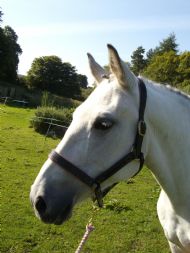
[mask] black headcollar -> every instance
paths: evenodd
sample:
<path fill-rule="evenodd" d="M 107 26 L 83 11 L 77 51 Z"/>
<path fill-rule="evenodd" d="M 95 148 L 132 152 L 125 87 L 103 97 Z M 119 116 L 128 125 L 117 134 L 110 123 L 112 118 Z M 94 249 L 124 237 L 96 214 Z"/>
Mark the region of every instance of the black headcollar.
<path fill-rule="evenodd" d="M 134 160 L 139 160 L 139 168 L 137 172 L 134 176 L 139 173 L 143 166 L 144 162 L 144 155 L 142 151 L 141 152 L 142 147 L 143 139 L 146 132 L 146 125 L 144 119 L 144 114 L 146 105 L 147 95 L 146 87 L 143 81 L 139 77 L 138 81 L 140 102 L 139 107 L 139 118 L 138 118 L 136 134 L 132 150 L 122 158 L 95 178 L 91 177 L 82 170 L 64 158 L 54 150 L 50 153 L 49 158 L 63 169 L 65 170 L 77 178 L 85 184 L 91 188 L 94 193 L 94 196 L 93 200 L 97 201 L 99 207 L 103 207 L 103 198 L 108 192 L 115 184 L 114 184 L 107 188 L 103 192 L 101 189 L 101 183 L 102 183 L 112 176 L 122 168 L 129 163 Z"/>

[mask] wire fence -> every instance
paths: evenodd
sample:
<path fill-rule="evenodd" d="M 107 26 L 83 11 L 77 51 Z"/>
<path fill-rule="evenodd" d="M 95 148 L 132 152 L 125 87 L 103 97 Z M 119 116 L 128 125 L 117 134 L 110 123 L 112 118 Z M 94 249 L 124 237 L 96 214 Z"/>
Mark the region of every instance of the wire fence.
<path fill-rule="evenodd" d="M 63 134 L 62 138 L 63 137 L 65 133 L 68 128 L 68 127 L 64 125 L 58 124 L 60 122 L 64 123 L 65 122 L 54 118 L 49 118 L 37 116 L 35 116 L 29 120 L 32 122 L 35 122 L 33 121 L 39 122 L 43 121 L 43 124 L 47 124 L 48 126 L 47 130 L 45 134 L 44 144 L 48 136 L 50 136 L 50 132 L 52 128 L 52 126 L 54 127 L 63 129 Z M 55 132 L 53 132 L 53 135 L 56 136 Z"/>
<path fill-rule="evenodd" d="M 9 102 L 21 105 L 24 107 L 28 105 L 30 103 L 28 101 L 24 100 L 13 99 L 13 98 L 6 96 L 8 97 L 0 97 L 0 103 L 4 104 L 5 105 L 9 103 Z"/>
<path fill-rule="evenodd" d="M 32 120 L 29 121 L 34 121 L 41 122 L 41 118 L 43 121 L 43 123 L 48 124 L 52 126 L 55 126 L 60 127 L 66 130 L 67 130 L 68 127 L 64 125 L 56 124 L 56 122 L 63 122 L 63 123 L 65 122 L 57 119 L 51 118 L 49 118 L 36 116 L 30 119 Z"/>

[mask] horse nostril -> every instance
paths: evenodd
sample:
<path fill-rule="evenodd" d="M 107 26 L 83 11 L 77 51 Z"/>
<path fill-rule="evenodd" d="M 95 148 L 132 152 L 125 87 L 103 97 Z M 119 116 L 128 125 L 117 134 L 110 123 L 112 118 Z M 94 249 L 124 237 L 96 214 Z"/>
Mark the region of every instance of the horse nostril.
<path fill-rule="evenodd" d="M 47 207 L 45 202 L 43 198 L 40 196 L 39 196 L 36 201 L 35 206 L 35 207 L 39 213 L 40 214 L 44 214 L 46 210 Z"/>

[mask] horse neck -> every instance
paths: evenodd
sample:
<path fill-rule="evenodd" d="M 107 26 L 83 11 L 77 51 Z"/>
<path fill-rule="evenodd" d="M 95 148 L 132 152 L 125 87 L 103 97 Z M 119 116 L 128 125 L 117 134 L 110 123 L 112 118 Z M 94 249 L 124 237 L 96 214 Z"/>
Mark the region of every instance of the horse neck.
<path fill-rule="evenodd" d="M 159 85 L 147 85 L 147 92 L 148 94 L 146 111 L 147 131 L 147 149 L 146 164 L 152 172 L 161 186 L 172 202 L 179 202 L 187 200 L 188 196 L 190 199 L 190 158 L 189 154 L 190 136 L 188 133 L 190 128 L 190 100 L 186 99 L 180 95 L 166 88 Z"/>

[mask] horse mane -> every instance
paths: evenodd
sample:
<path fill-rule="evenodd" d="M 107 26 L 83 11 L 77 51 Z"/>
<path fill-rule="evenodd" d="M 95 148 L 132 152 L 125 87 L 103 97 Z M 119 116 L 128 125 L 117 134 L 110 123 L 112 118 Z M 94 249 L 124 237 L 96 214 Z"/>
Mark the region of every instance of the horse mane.
<path fill-rule="evenodd" d="M 162 86 L 166 87 L 169 91 L 176 93 L 174 94 L 176 94 L 181 96 L 185 98 L 186 99 L 190 100 L 190 95 L 189 95 L 182 91 L 178 89 L 167 84 Z"/>
<path fill-rule="evenodd" d="M 160 87 L 162 89 L 164 89 L 170 92 L 180 96 L 190 101 L 190 95 L 189 95 L 186 93 L 180 90 L 175 87 L 170 86 L 172 85 L 166 84 L 157 83 L 155 82 L 150 80 L 143 77 L 139 77 L 141 78 L 146 82 L 144 83 L 148 82 L 147 83 L 153 86 Z"/>

